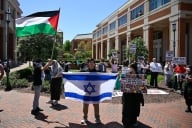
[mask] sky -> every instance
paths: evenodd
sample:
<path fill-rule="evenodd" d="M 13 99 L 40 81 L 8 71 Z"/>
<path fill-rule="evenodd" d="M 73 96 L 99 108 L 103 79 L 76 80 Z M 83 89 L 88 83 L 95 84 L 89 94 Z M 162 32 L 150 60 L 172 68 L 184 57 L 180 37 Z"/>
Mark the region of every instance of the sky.
<path fill-rule="evenodd" d="M 20 4 L 20 7 L 23 12 L 22 16 L 26 16 L 33 13 L 37 12 L 46 11 L 58 10 L 60 7 L 60 14 L 58 26 L 58 30 L 61 30 L 64 34 L 64 41 L 69 40 L 71 41 L 77 34 L 83 34 L 90 33 L 94 30 L 95 30 L 97 24 L 98 24 L 108 16 L 111 14 L 125 3 L 128 1 L 126 0 L 18 0 Z"/>

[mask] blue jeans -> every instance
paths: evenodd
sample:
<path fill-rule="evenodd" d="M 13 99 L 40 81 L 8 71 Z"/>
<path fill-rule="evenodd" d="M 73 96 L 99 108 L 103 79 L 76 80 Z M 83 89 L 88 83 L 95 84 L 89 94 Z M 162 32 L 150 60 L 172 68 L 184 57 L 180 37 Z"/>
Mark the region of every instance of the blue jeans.
<path fill-rule="evenodd" d="M 39 107 L 39 100 L 41 89 L 41 85 L 37 86 L 33 86 L 34 90 L 34 95 L 33 106 L 33 110 L 36 110 L 37 107 Z"/>

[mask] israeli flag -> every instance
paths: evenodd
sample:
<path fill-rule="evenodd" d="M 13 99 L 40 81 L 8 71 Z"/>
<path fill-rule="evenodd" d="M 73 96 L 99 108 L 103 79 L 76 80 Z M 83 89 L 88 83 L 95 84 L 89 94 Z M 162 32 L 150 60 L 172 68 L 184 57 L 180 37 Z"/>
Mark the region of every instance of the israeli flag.
<path fill-rule="evenodd" d="M 80 101 L 84 103 L 95 103 L 93 104 L 99 103 L 105 100 L 111 100 L 117 77 L 117 74 L 111 73 L 107 73 L 89 72 L 73 72 L 71 73 L 67 72 L 63 72 L 64 88 L 64 94 L 66 99 L 74 100 L 76 101 Z"/>

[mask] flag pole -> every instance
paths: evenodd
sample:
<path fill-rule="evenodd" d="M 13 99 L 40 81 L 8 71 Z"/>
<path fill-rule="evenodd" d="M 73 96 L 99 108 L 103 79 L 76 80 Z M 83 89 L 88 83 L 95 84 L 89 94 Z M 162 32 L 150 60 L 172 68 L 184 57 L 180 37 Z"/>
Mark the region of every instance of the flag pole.
<path fill-rule="evenodd" d="M 53 55 L 55 46 L 55 44 L 57 41 L 57 31 L 56 29 L 55 35 L 55 39 L 53 45 L 51 56 L 51 59 L 53 59 Z M 59 9 L 59 14 L 60 12 L 60 7 Z M 58 20 L 59 22 L 59 19 Z"/>
<path fill-rule="evenodd" d="M 53 56 L 55 44 L 57 40 L 57 34 L 55 34 L 55 38 L 52 49 L 51 60 L 53 57 Z"/>

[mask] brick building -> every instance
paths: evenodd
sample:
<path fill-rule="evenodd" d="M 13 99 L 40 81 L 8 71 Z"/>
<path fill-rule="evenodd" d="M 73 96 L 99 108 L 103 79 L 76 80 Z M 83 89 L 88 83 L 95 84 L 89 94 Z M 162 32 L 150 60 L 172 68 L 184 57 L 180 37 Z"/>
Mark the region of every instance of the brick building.
<path fill-rule="evenodd" d="M 84 42 L 85 44 L 90 43 L 92 44 L 92 33 L 87 33 L 85 34 L 78 34 L 72 39 L 71 44 L 71 48 L 72 52 L 75 52 L 77 50 L 78 46 L 81 42 Z M 88 49 L 86 50 L 90 50 L 92 49 Z"/>
<path fill-rule="evenodd" d="M 192 65 L 192 50 L 189 48 L 192 48 L 192 0 L 129 0 L 115 11 L 100 22 L 96 27 L 97 27 L 93 32 L 93 57 L 97 59 L 102 58 L 108 58 L 107 54 L 109 53 L 110 49 L 117 49 L 120 53 L 119 59 L 121 64 L 123 60 L 127 59 L 126 54 L 126 49 L 132 40 L 136 37 L 141 36 L 143 39 L 149 51 L 149 61 L 154 57 L 156 57 L 158 61 L 164 61 L 165 59 L 166 51 L 175 51 L 175 57 L 187 57 L 187 63 Z"/>
<path fill-rule="evenodd" d="M 5 60 L 7 59 L 7 55 L 10 57 L 8 57 L 12 62 L 16 62 L 17 60 L 17 55 L 16 46 L 17 46 L 15 30 L 15 20 L 16 18 L 21 16 L 22 11 L 19 7 L 20 5 L 18 1 L 19 0 L 0 0 L 0 58 L 1 60 Z M 9 9 L 10 11 L 9 19 L 10 21 L 8 25 L 7 19 L 6 13 Z M 7 48 L 8 50 L 8 55 L 7 52 Z M 8 45 L 7 47 L 7 43 L 8 41 Z M 7 30 L 7 25 L 8 27 L 8 29 Z"/>

